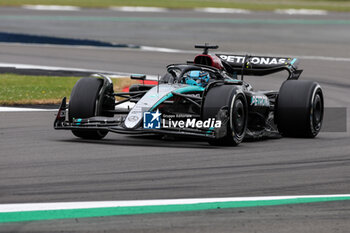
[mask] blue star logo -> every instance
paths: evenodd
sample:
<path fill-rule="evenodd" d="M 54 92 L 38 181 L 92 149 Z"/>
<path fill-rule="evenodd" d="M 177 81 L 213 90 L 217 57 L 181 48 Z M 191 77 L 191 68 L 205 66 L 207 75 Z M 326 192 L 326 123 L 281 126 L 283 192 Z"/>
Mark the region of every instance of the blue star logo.
<path fill-rule="evenodd" d="M 144 112 L 144 117 L 143 128 L 146 129 L 159 129 L 161 124 L 161 114 L 157 108 L 157 111 L 155 112 Z"/>

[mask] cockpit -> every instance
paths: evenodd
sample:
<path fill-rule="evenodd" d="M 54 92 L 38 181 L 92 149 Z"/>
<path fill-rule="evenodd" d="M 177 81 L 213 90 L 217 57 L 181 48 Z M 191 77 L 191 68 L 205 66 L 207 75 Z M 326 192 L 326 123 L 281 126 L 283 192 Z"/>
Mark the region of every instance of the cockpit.
<path fill-rule="evenodd" d="M 214 68 L 203 66 L 183 64 L 177 64 L 175 65 L 171 65 L 167 67 L 167 73 L 160 78 L 160 83 L 179 83 L 197 86 L 205 87 L 211 82 L 218 80 L 228 79 L 232 79 L 226 72 Z"/>

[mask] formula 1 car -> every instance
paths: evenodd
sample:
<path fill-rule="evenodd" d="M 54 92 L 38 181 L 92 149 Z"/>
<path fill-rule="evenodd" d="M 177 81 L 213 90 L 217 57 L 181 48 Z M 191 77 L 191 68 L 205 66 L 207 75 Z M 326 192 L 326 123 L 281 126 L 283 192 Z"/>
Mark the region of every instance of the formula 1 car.
<path fill-rule="evenodd" d="M 205 50 L 201 54 L 197 55 L 193 61 L 182 64 L 174 64 L 168 65 L 166 74 L 160 78 L 157 85 L 151 85 L 139 84 L 130 86 L 129 92 L 114 93 L 112 80 L 104 75 L 80 79 L 73 88 L 68 106 L 64 96 L 54 123 L 54 128 L 58 130 L 71 130 L 75 136 L 85 139 L 101 139 L 106 136 L 108 132 L 134 134 L 154 134 L 201 138 L 207 141 L 212 145 L 237 145 L 247 138 L 258 138 L 276 135 L 291 137 L 313 138 L 319 133 L 322 124 L 324 107 L 323 91 L 317 82 L 297 80 L 303 71 L 297 68 L 298 58 L 241 55 L 227 54 L 208 54 L 208 49 L 215 49 L 219 47 L 206 44 L 194 46 Z M 273 74 L 281 71 L 288 71 L 288 78 L 281 86 L 279 91 L 264 91 L 254 90 L 252 86 L 243 79 L 245 75 L 261 76 Z M 124 102 L 134 103 L 133 108 L 119 108 Z M 145 80 L 146 75 L 131 75 L 132 79 Z"/>

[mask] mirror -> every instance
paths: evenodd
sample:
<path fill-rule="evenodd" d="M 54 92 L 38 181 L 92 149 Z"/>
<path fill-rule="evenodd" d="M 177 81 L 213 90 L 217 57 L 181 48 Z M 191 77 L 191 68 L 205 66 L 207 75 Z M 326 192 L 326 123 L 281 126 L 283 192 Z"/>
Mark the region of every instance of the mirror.
<path fill-rule="evenodd" d="M 132 79 L 139 80 L 145 80 L 146 79 L 146 75 L 142 74 L 133 74 L 129 77 Z"/>

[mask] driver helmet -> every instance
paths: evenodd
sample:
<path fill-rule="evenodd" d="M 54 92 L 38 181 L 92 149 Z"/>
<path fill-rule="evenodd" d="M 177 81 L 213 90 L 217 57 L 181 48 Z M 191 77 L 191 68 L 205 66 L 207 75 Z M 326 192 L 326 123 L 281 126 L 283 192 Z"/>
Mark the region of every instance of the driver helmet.
<path fill-rule="evenodd" d="M 185 74 L 185 83 L 189 85 L 199 86 L 204 87 L 208 84 L 210 77 L 209 73 L 205 71 L 195 70 L 191 71 L 190 71 Z"/>

